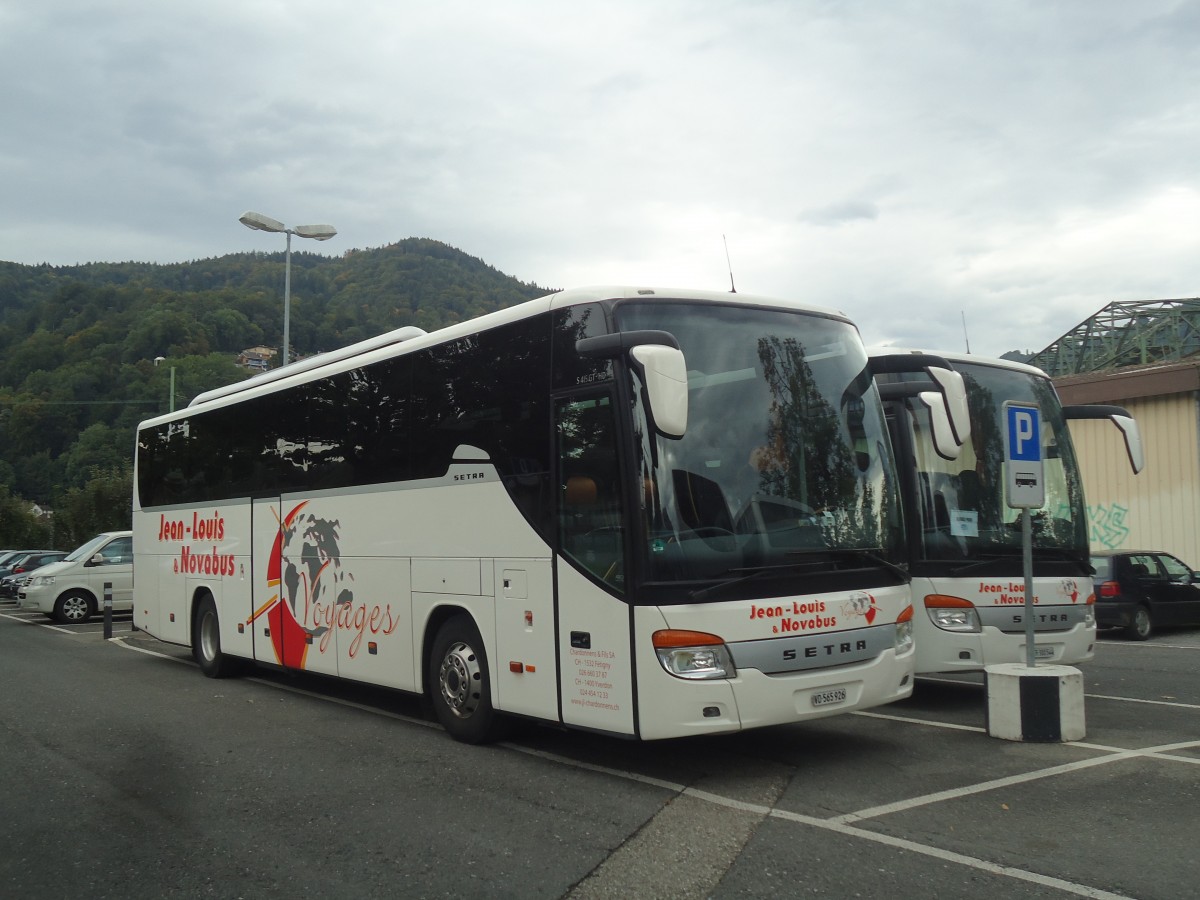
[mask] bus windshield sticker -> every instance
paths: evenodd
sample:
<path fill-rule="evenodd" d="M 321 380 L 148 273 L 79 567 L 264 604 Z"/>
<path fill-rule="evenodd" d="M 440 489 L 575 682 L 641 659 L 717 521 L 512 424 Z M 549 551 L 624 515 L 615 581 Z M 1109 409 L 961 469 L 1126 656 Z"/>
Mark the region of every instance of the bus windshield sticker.
<path fill-rule="evenodd" d="M 964 537 L 978 537 L 978 513 L 974 510 L 957 509 L 950 512 L 950 529 L 952 535 Z"/>

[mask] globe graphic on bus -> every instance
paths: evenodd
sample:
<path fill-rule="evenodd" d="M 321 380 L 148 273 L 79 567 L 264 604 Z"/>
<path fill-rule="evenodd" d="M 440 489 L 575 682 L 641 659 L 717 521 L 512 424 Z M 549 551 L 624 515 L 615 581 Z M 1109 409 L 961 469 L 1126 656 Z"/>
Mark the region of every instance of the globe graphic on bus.
<path fill-rule="evenodd" d="M 306 501 L 293 508 L 281 521 L 268 570 L 268 587 L 278 587 L 280 601 L 268 613 L 271 629 L 271 639 L 279 662 L 284 666 L 304 667 L 308 650 L 315 643 L 322 652 L 328 644 L 328 635 L 336 622 L 339 609 L 350 606 L 355 596 L 348 585 L 350 580 L 342 569 L 338 520 L 329 520 L 305 511 Z"/>

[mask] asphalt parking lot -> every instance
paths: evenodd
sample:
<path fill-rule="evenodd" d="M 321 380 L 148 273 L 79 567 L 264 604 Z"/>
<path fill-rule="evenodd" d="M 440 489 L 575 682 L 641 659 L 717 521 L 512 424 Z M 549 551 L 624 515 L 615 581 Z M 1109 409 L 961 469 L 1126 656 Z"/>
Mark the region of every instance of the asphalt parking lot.
<path fill-rule="evenodd" d="M 526 728 L 500 747 L 478 748 L 455 744 L 421 716 L 419 704 L 361 686 L 263 671 L 220 687 L 261 710 L 272 695 L 322 708 L 338 728 L 343 715 L 378 717 L 384 730 L 430 733 L 441 767 L 477 773 L 485 759 L 496 765 L 485 781 L 497 784 L 501 798 L 518 795 L 531 774 L 573 785 L 584 817 L 609 818 L 612 830 L 580 856 L 543 861 L 516 890 L 504 890 L 503 872 L 476 890 L 415 889 L 410 895 L 623 897 L 636 896 L 774 897 L 778 896 L 1067 897 L 1181 898 L 1195 896 L 1200 870 L 1195 851 L 1200 827 L 1200 634 L 1200 629 L 1159 634 L 1146 643 L 1102 635 L 1095 659 L 1081 667 L 1085 681 L 1087 736 L 1065 745 L 1007 742 L 987 736 L 982 677 L 922 679 L 910 700 L 858 714 L 720 738 L 638 744 L 546 728 Z M 113 639 L 105 645 L 101 621 L 64 627 L 0 602 L 0 642 L 20 640 L 21 626 L 35 626 L 75 647 L 92 647 L 88 665 L 136 665 L 138 678 L 162 684 L 207 685 L 182 648 L 169 647 L 131 629 L 128 616 L 114 616 Z M 3 831 L 10 856 L 21 850 L 21 833 Z M 628 797 L 619 810 L 601 810 L 605 795 Z M 555 814 L 543 800 L 524 816 Z M 523 770 L 522 778 L 503 784 L 509 765 Z M 315 808 L 310 815 L 336 819 L 336 810 Z M 463 814 L 458 797 L 450 818 Z M 126 692 L 112 703 L 133 702 Z"/>

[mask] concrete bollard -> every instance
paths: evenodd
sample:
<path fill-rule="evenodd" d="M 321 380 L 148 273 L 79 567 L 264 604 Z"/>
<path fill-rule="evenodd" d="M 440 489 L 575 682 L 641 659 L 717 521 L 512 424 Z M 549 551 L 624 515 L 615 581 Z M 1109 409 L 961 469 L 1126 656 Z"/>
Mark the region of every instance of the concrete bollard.
<path fill-rule="evenodd" d="M 990 736 L 1007 740 L 1033 742 L 1061 742 L 1082 740 L 1086 734 L 1082 672 L 1073 667 L 1056 665 L 1030 667 L 1024 664 L 1008 663 L 985 667 L 987 702 L 987 728 Z"/>
<path fill-rule="evenodd" d="M 103 585 L 103 619 L 104 625 L 103 634 L 105 639 L 111 639 L 113 634 L 112 619 L 112 582 L 105 582 Z"/>

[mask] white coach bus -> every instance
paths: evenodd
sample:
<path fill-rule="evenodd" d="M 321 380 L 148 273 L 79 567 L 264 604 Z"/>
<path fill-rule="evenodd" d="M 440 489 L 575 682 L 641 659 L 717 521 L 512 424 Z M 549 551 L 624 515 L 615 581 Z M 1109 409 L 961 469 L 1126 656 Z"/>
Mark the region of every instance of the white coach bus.
<path fill-rule="evenodd" d="M 722 732 L 798 721 L 890 702 L 911 694 L 914 652 L 897 485 L 883 411 L 857 328 L 835 311 L 739 294 L 603 288 L 562 292 L 429 334 L 407 328 L 197 396 L 187 408 L 141 423 L 137 440 L 134 502 L 135 624 L 163 641 L 190 646 L 202 671 L 215 678 L 255 663 L 349 678 L 428 696 L 449 733 L 470 743 L 494 739 L 511 715 L 646 740 Z"/>
<path fill-rule="evenodd" d="M 1068 419 L 1110 419 L 1124 435 L 1133 471 L 1142 469 L 1141 441 L 1136 423 L 1123 408 L 1112 406 L 1062 406 L 1050 378 L 1040 369 L 1012 361 L 938 352 L 965 380 L 971 433 L 957 460 L 943 459 L 931 440 L 928 408 L 912 399 L 923 387 L 918 376 L 905 373 L 915 352 L 885 348 L 869 351 L 884 402 L 898 466 L 907 528 L 908 557 L 916 614 L 917 674 L 974 671 L 998 663 L 1026 662 L 1025 592 L 1020 509 L 1008 508 L 1005 491 L 1004 405 L 1006 400 L 1039 405 L 1045 504 L 1032 512 L 1032 545 L 1035 660 L 1068 666 L 1093 657 L 1096 631 L 1087 513 L 1080 472 L 1067 424 Z M 902 371 L 889 372 L 889 361 Z"/>

